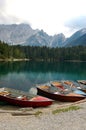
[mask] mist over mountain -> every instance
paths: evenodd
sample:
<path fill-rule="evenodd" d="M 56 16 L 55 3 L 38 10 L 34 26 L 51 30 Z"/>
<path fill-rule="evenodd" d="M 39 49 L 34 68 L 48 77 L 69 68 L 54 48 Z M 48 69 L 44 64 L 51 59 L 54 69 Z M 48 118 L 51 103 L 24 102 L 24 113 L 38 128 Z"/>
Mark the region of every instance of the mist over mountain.
<path fill-rule="evenodd" d="M 48 35 L 47 33 L 42 30 L 36 29 L 37 30 L 32 29 L 30 25 L 28 24 L 16 24 L 6 25 L 2 24 L 1 26 L 0 24 L 0 40 L 6 42 L 6 43 L 11 44 L 17 45 L 19 44 L 25 46 L 29 45 L 32 46 L 39 46 L 56 47 L 66 47 L 64 46 L 68 47 L 70 46 L 85 45 L 86 47 L 86 28 L 82 29 L 78 31 L 68 38 L 67 39 L 63 33 L 62 33 L 52 36 Z"/>

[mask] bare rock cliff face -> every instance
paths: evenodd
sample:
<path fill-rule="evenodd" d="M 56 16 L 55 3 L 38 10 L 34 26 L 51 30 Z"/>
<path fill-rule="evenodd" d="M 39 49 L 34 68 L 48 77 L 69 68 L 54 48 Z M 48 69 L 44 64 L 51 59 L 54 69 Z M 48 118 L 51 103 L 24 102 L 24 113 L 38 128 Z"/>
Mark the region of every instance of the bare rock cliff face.
<path fill-rule="evenodd" d="M 47 33 L 42 30 L 37 30 L 39 29 L 33 30 L 29 24 L 16 24 L 6 25 L 2 24 L 4 25 L 0 25 L 0 40 L 5 42 L 9 44 L 19 45 L 18 44 L 25 46 L 29 45 L 30 46 L 41 46 L 56 47 L 65 47 L 69 46 L 82 45 L 83 43 L 80 42 L 80 36 L 83 42 L 84 40 L 84 44 L 85 45 L 86 45 L 85 40 L 86 28 L 80 30 L 75 33 L 70 37 L 69 38 L 65 38 L 64 34 L 62 33 L 52 36 L 48 35 Z M 77 42 L 76 44 L 75 42 L 76 42 Z"/>

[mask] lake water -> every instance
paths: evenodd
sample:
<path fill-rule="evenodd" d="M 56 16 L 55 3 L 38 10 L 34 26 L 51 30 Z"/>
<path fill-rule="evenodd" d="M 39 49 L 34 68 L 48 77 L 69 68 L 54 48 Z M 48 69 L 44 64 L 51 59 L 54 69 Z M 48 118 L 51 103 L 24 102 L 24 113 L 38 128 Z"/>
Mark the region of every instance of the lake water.
<path fill-rule="evenodd" d="M 40 84 L 48 82 L 54 80 L 67 80 L 65 79 L 72 80 L 77 80 L 81 79 L 86 80 L 86 62 L 54 62 L 35 62 L 29 61 L 31 62 L 0 62 L 0 87 L 8 87 L 17 89 L 27 91 L 32 87 L 35 87 L 36 84 Z"/>

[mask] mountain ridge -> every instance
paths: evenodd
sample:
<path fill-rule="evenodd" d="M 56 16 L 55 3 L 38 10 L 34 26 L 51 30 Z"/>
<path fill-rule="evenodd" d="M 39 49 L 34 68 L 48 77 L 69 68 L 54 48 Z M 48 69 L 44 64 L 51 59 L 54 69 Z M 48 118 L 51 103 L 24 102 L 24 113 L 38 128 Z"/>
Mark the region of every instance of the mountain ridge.
<path fill-rule="evenodd" d="M 86 33 L 86 28 L 76 31 L 73 35 L 68 38 L 67 39 L 63 33 L 57 34 L 53 36 L 48 35 L 47 33 L 42 30 L 36 29 L 37 30 L 32 29 L 30 25 L 29 24 L 25 24 L 23 23 L 21 24 L 15 24 L 7 25 L 1 24 L 0 27 L 0 40 L 5 42 L 9 44 L 19 45 L 18 44 L 25 46 L 29 45 L 32 46 L 39 46 L 56 47 L 66 47 L 79 45 L 83 45 L 82 41 L 83 42 L 84 40 L 84 45 L 86 45 L 85 36 L 84 36 Z"/>

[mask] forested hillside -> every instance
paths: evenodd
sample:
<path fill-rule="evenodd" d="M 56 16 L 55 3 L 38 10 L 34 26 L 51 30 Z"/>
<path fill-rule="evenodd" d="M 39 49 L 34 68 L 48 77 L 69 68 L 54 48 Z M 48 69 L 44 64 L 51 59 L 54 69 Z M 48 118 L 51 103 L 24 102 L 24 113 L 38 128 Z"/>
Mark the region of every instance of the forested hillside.
<path fill-rule="evenodd" d="M 26 46 L 14 45 L 16 46 L 9 45 L 5 43 L 0 41 L 0 59 L 8 60 L 9 58 L 10 60 L 17 59 L 24 59 L 26 58 L 32 60 L 40 60 L 53 61 L 57 61 L 72 60 L 77 60 L 86 61 L 86 47 L 84 46 L 69 47 L 65 48 L 66 47 L 60 48 L 53 48 L 42 46 L 44 47 L 39 47 L 35 46 L 37 47 Z"/>

